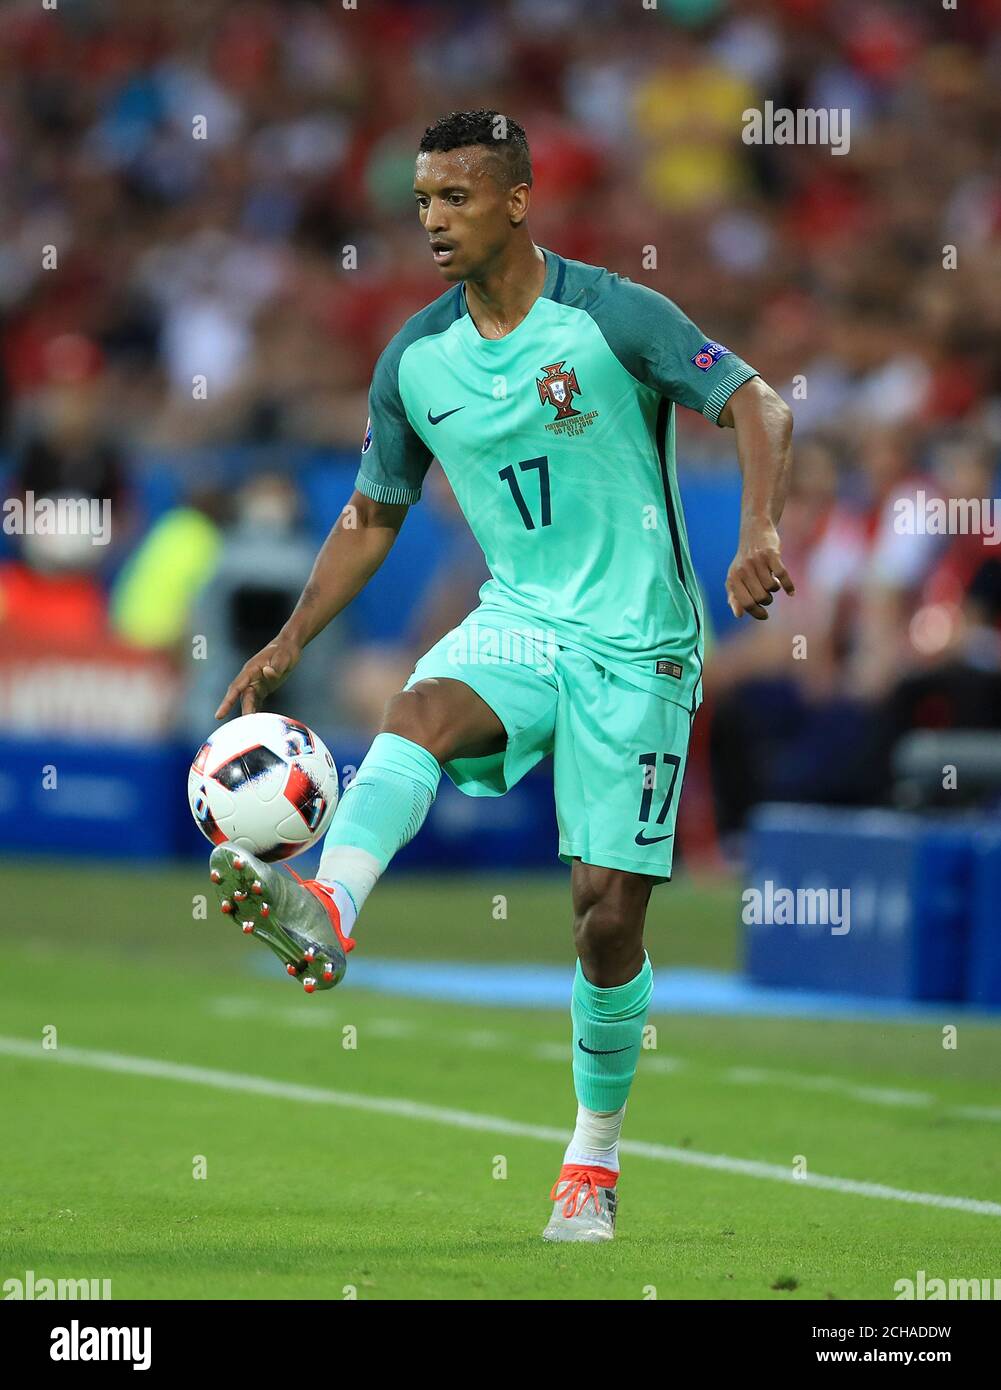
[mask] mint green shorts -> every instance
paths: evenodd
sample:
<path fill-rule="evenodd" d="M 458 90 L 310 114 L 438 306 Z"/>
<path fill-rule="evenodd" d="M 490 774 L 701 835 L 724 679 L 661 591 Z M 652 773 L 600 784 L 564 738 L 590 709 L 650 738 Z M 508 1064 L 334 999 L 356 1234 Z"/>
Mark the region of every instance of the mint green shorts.
<path fill-rule="evenodd" d="M 431 677 L 460 680 L 476 692 L 499 718 L 508 735 L 505 750 L 488 756 L 454 760 L 443 768 L 458 789 L 471 796 L 498 796 L 510 789 L 543 757 L 552 753 L 560 858 L 649 875 L 660 882 L 671 878 L 675 827 L 693 716 L 687 707 L 634 686 L 587 655 L 523 628 L 485 625 L 472 614 L 421 657 L 404 688 Z"/>

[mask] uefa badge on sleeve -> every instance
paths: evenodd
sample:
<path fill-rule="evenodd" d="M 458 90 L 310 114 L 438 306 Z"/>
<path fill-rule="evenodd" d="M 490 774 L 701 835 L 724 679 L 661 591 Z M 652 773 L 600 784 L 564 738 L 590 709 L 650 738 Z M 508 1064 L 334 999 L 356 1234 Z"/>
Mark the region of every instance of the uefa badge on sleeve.
<path fill-rule="evenodd" d="M 711 341 L 704 344 L 700 349 L 690 360 L 700 370 L 706 372 L 722 357 L 731 354 L 731 350 L 721 344 Z"/>
<path fill-rule="evenodd" d="M 369 417 L 367 424 L 362 446 L 361 453 L 364 454 L 369 450 L 372 442 L 372 431 L 371 420 Z"/>

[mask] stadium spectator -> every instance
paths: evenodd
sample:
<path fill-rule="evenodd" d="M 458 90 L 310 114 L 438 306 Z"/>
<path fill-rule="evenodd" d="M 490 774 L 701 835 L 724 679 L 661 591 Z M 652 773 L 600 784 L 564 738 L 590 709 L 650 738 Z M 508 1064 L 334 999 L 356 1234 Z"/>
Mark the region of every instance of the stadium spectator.
<path fill-rule="evenodd" d="M 117 636 L 139 648 L 178 648 L 186 633 L 194 600 L 216 571 L 222 540 L 219 524 L 226 508 L 226 498 L 212 488 L 193 491 L 188 499 L 159 518 L 130 557 L 117 580 L 111 595 L 111 617 Z M 177 651 L 182 659 L 189 654 Z"/>
<path fill-rule="evenodd" d="M 234 519 L 220 531 L 210 570 L 183 616 L 184 654 L 192 672 L 183 717 L 195 743 L 211 726 L 223 692 L 219 687 L 219 670 L 238 669 L 247 658 L 270 641 L 296 603 L 313 566 L 315 548 L 302 529 L 299 497 L 293 485 L 280 474 L 260 474 L 242 487 L 234 499 Z M 334 673 L 337 655 L 344 647 L 345 625 L 335 620 L 312 643 L 309 661 L 301 663 L 283 688 L 282 710 L 314 726 L 329 728 L 344 721 L 344 703 Z"/>

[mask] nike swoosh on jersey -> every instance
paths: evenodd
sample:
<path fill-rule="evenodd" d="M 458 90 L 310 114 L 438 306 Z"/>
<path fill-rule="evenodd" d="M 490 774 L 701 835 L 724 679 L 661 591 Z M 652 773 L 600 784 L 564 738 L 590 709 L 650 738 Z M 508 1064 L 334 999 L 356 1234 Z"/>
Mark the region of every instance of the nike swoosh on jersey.
<path fill-rule="evenodd" d="M 433 416 L 429 408 L 427 415 L 427 419 L 432 425 L 436 425 L 451 415 L 466 407 L 460 406 L 447 411 L 439 415 Z"/>
<path fill-rule="evenodd" d="M 670 838 L 673 833 L 656 837 L 646 837 L 642 831 L 636 834 L 634 842 L 638 845 L 651 845 Z"/>

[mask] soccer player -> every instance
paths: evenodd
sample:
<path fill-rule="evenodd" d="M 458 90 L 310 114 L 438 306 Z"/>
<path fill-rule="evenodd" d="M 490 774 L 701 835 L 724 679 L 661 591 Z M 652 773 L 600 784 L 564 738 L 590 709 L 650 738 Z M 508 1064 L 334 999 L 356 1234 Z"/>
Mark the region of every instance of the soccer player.
<path fill-rule="evenodd" d="M 703 617 L 680 504 L 674 458 L 675 410 L 681 404 L 734 431 L 743 480 L 739 546 L 725 583 L 731 610 L 763 620 L 778 589 L 793 593 L 777 535 L 790 461 L 791 415 L 784 403 L 737 354 L 702 333 L 672 302 L 644 286 L 534 245 L 527 223 L 533 173 L 525 133 L 512 119 L 483 110 L 449 114 L 426 130 L 417 155 L 414 194 L 432 259 L 450 288 L 404 324 L 377 361 L 369 395 L 370 414 L 353 495 L 325 541 L 298 605 L 274 641 L 249 660 L 229 687 L 216 715 L 254 712 L 292 670 L 309 641 L 352 600 L 384 560 L 436 456 L 491 570 L 474 613 L 421 657 L 402 691 L 389 700 L 383 722 L 326 834 L 318 877 L 305 883 L 226 843 L 211 855 L 212 876 L 226 912 L 235 910 L 309 991 L 336 986 L 344 974 L 357 913 L 396 852 L 419 832 L 443 771 L 469 796 L 500 796 L 546 754 L 553 754 L 560 857 L 570 865 L 576 966 L 571 998 L 573 1078 L 578 1105 L 576 1126 L 554 1188 L 546 1239 L 597 1241 L 613 1237 L 620 1132 L 654 982 L 642 935 L 651 888 L 671 878 L 675 823 L 692 721 L 701 699 Z"/>

